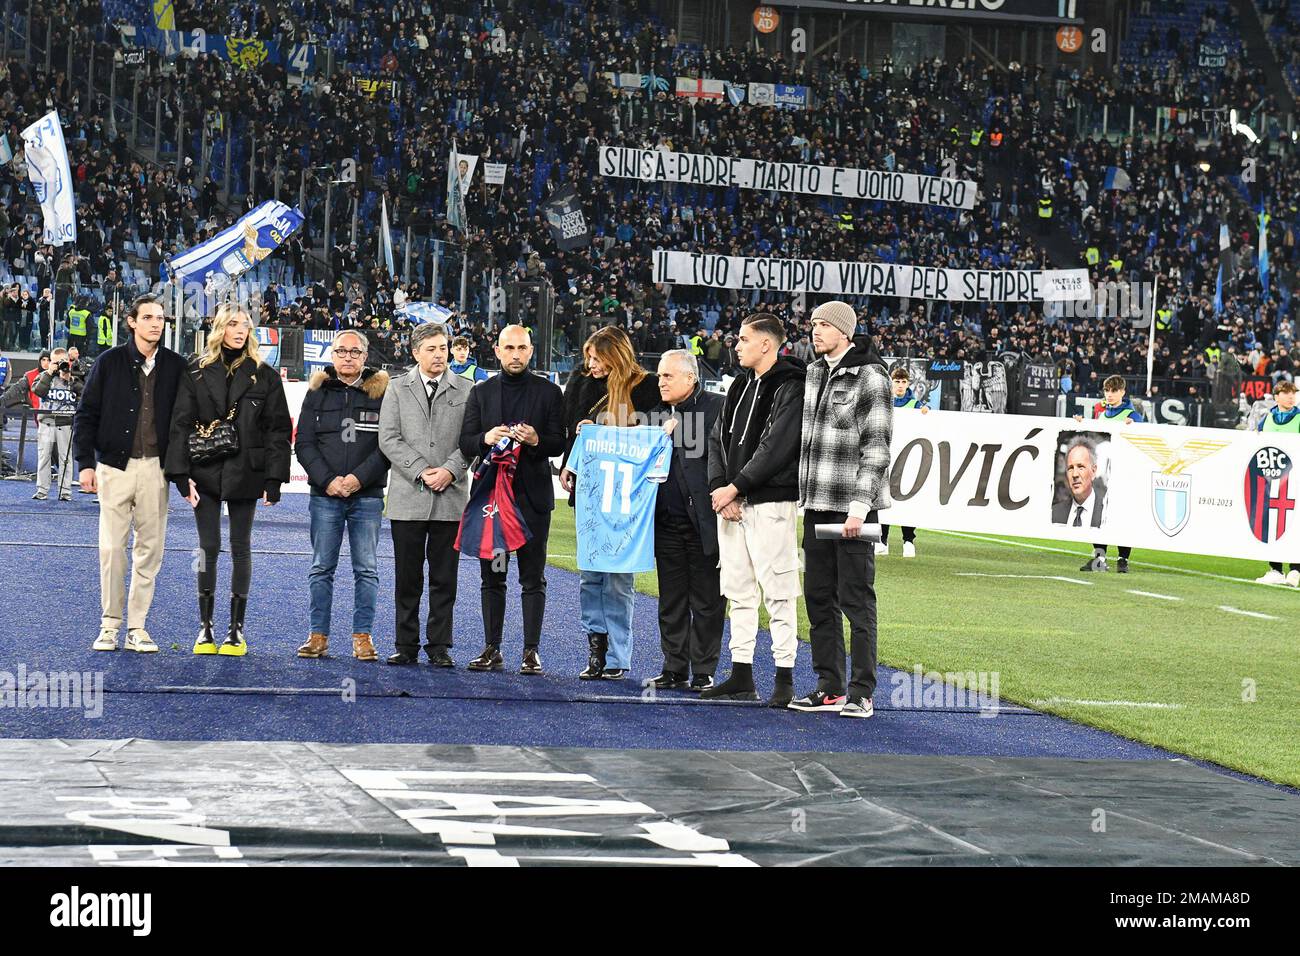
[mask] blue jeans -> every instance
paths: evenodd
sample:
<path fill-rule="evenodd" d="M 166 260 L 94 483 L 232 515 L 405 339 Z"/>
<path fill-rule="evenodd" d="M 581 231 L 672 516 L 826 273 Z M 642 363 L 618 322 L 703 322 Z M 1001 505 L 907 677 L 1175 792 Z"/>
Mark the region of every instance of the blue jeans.
<path fill-rule="evenodd" d="M 635 593 L 634 588 L 634 575 L 602 572 L 580 571 L 580 607 L 583 630 L 589 634 L 608 634 L 607 668 L 630 669 L 633 642 L 632 625 Z"/>
<path fill-rule="evenodd" d="M 372 633 L 379 580 L 377 570 L 377 545 L 382 523 L 383 498 L 374 497 L 338 498 L 313 494 L 309 506 L 313 562 L 309 577 L 310 601 L 310 630 L 329 636 L 334 580 L 345 528 L 348 534 L 355 584 L 353 633 Z"/>

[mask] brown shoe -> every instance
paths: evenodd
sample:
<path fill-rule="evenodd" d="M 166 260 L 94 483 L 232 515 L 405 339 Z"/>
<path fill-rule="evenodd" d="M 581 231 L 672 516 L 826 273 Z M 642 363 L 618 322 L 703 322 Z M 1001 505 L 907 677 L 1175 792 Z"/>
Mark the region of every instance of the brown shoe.
<path fill-rule="evenodd" d="M 324 634 L 317 632 L 312 632 L 306 642 L 298 648 L 297 655 L 302 658 L 318 658 L 328 656 L 328 637 Z"/>
<path fill-rule="evenodd" d="M 525 675 L 539 675 L 543 674 L 543 670 L 539 655 L 536 648 L 526 648 L 524 651 L 521 668 L 519 673 Z"/>
<path fill-rule="evenodd" d="M 372 643 L 371 635 L 367 633 L 355 633 L 352 635 L 353 643 L 353 657 L 359 660 L 372 661 L 378 659 L 378 654 Z"/>

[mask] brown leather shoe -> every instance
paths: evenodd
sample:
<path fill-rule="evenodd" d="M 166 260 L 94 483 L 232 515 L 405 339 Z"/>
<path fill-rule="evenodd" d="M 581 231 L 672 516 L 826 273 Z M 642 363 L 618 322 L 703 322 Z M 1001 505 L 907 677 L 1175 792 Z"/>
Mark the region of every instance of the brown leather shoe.
<path fill-rule="evenodd" d="M 328 637 L 324 634 L 317 632 L 311 632 L 308 640 L 297 649 L 297 656 L 304 658 L 318 658 L 328 656 Z"/>
<path fill-rule="evenodd" d="M 471 661 L 467 666 L 468 670 L 481 671 L 498 671 L 503 670 L 503 659 L 498 645 L 487 645 L 478 657 Z"/>
<path fill-rule="evenodd" d="M 359 660 L 369 661 L 378 660 L 378 655 L 376 650 L 373 645 L 370 634 L 366 633 L 355 633 L 352 635 L 353 643 L 353 657 Z"/>
<path fill-rule="evenodd" d="M 519 673 L 523 675 L 539 675 L 543 673 L 543 669 L 538 652 L 536 648 L 525 648 L 522 663 Z"/>

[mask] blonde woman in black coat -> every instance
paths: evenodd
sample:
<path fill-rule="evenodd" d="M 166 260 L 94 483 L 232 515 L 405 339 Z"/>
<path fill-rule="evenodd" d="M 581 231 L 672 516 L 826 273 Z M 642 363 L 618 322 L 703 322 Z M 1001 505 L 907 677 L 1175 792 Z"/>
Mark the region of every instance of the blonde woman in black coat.
<path fill-rule="evenodd" d="M 289 480 L 291 420 L 280 374 L 262 362 L 248 313 L 235 305 L 222 305 L 216 312 L 203 354 L 190 360 L 175 402 L 165 472 L 194 510 L 202 555 L 197 573 L 200 631 L 193 653 L 243 656 L 247 650 L 244 632 L 244 616 L 251 583 L 251 532 L 257 500 L 268 506 L 279 502 L 281 485 Z M 227 504 L 230 521 L 230 549 L 233 563 L 231 609 L 228 635 L 219 648 L 215 643 L 213 629 L 217 562 L 221 543 L 221 503 Z M 190 462 L 189 440 L 196 427 L 229 418 L 232 411 L 239 449 L 230 457 L 200 465 Z"/>

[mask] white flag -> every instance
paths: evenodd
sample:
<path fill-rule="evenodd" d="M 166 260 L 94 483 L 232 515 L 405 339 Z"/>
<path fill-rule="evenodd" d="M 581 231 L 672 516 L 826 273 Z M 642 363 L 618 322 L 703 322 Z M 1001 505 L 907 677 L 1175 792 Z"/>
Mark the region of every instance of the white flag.
<path fill-rule="evenodd" d="M 51 245 L 76 244 L 75 204 L 72 180 L 63 133 L 57 111 L 52 111 L 22 131 L 29 177 L 42 210 L 44 225 L 43 241 Z"/>

